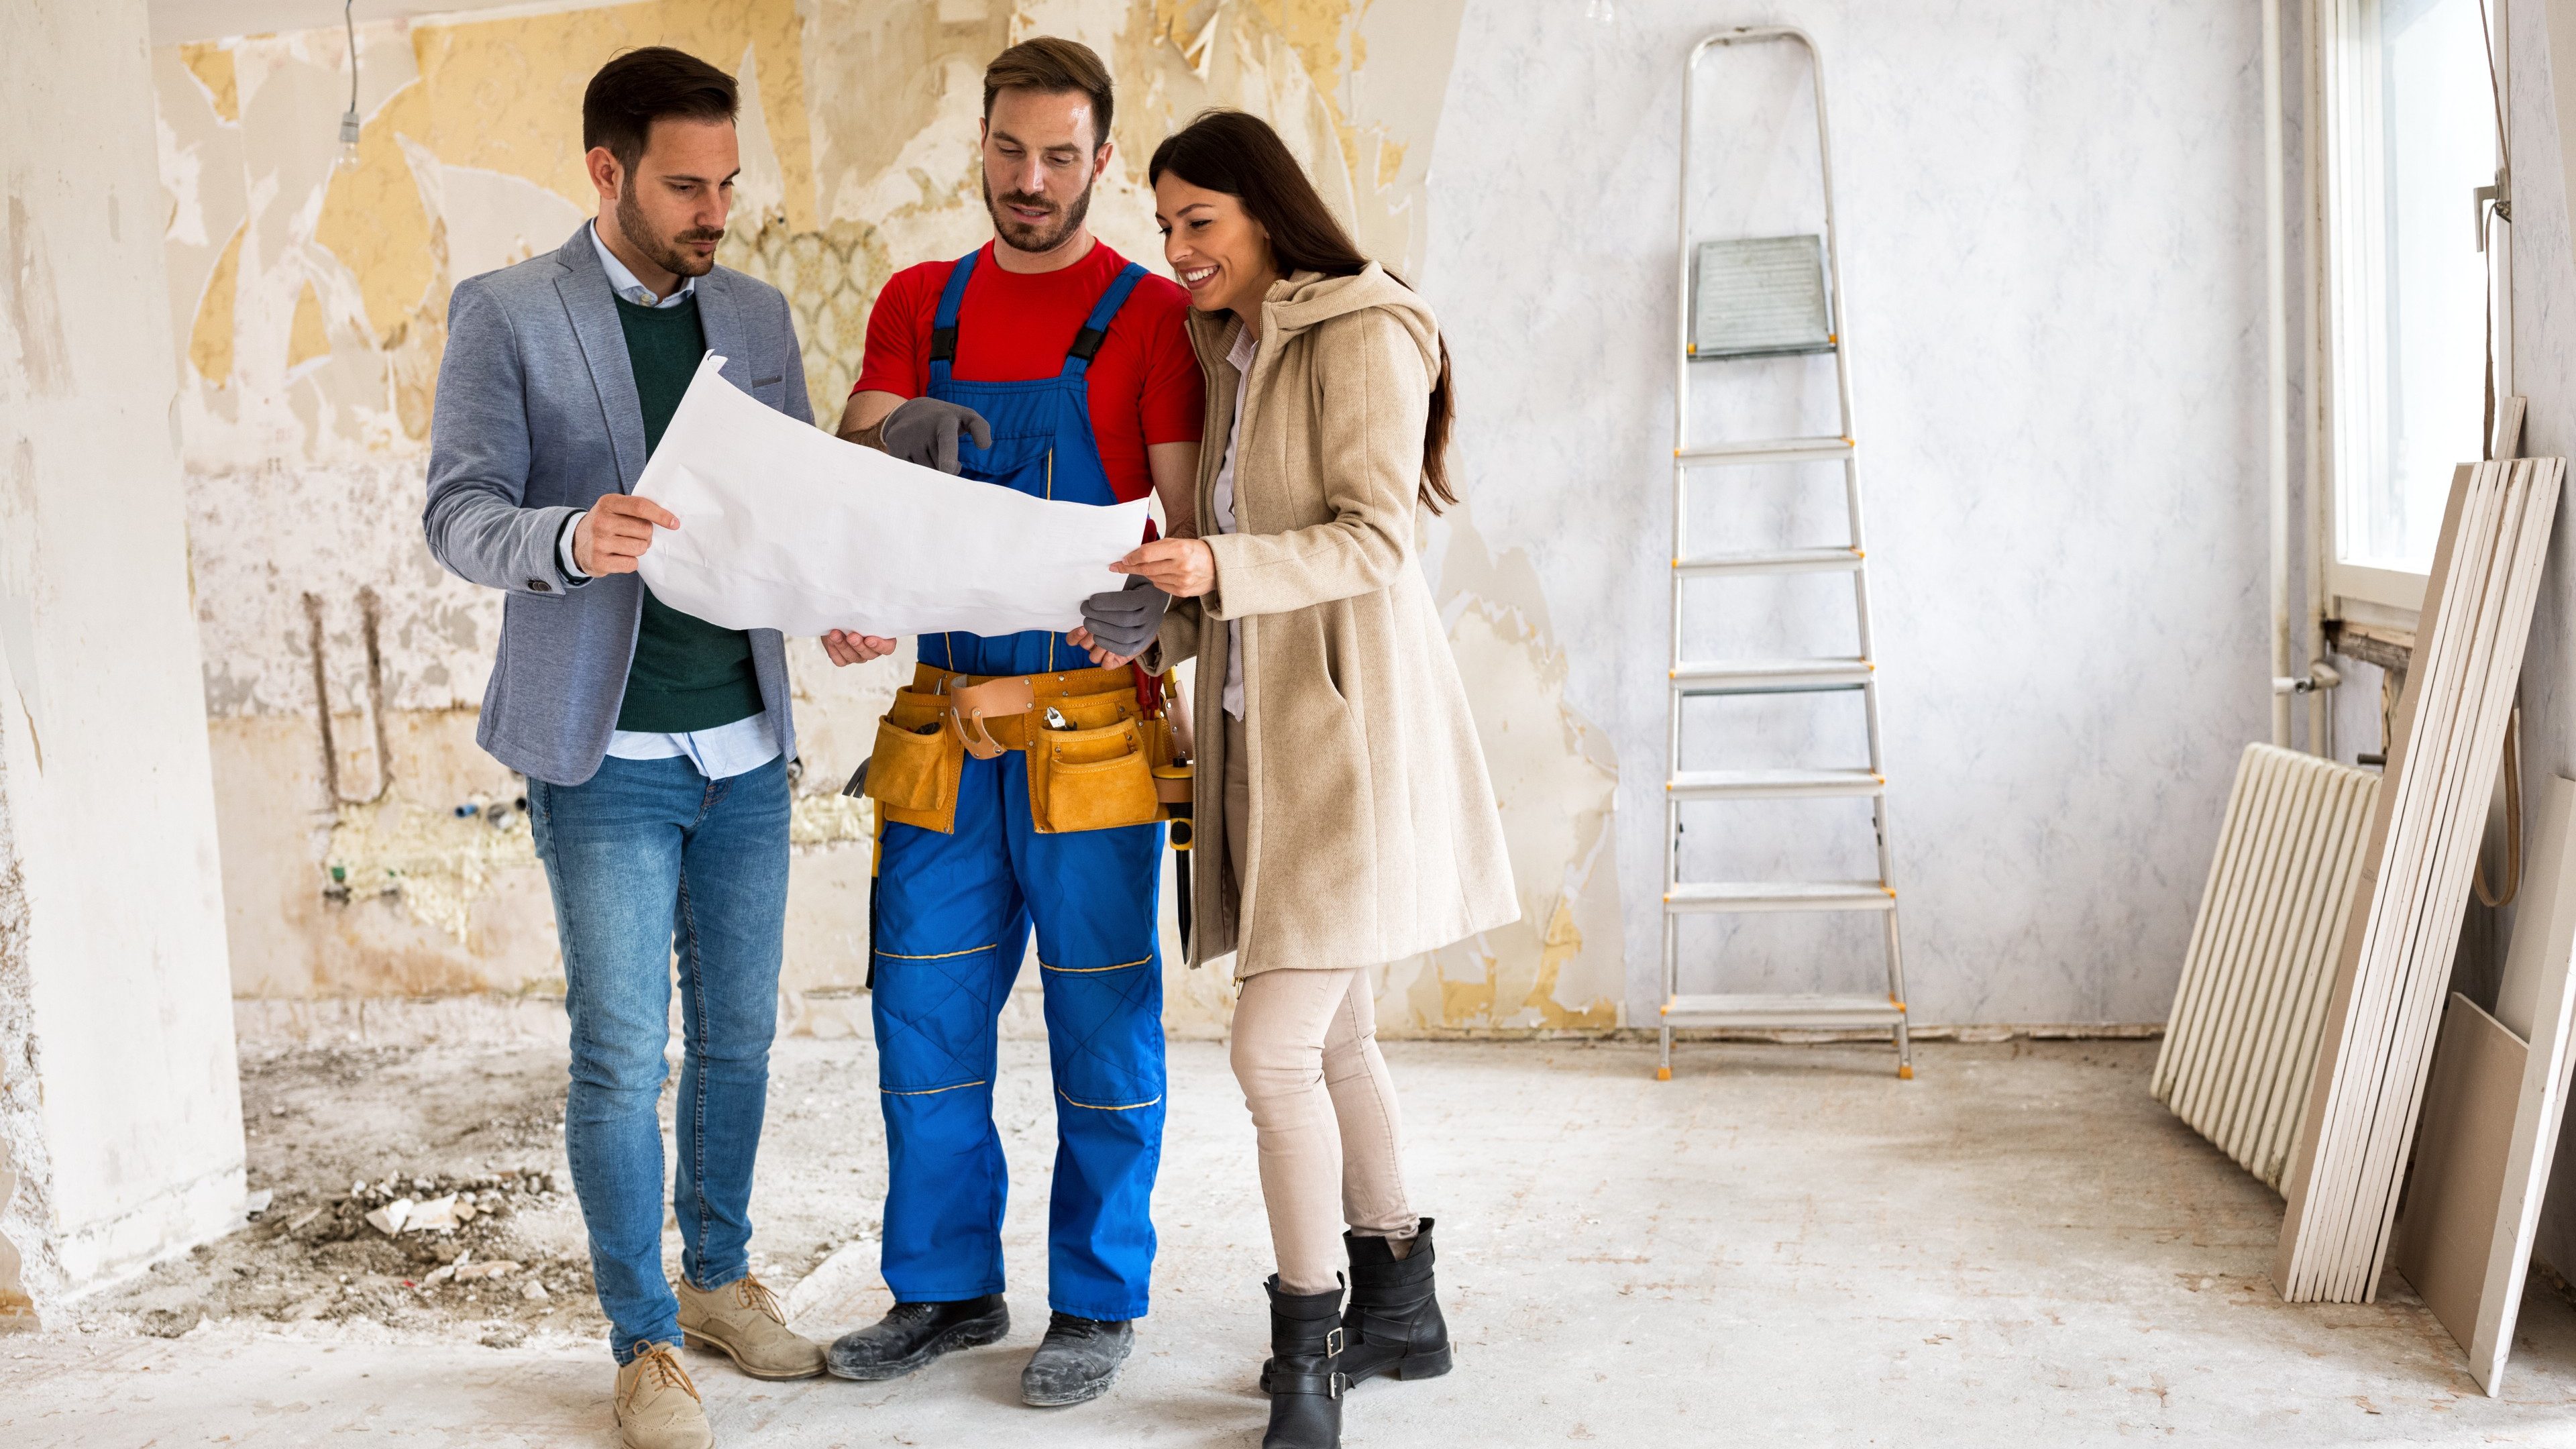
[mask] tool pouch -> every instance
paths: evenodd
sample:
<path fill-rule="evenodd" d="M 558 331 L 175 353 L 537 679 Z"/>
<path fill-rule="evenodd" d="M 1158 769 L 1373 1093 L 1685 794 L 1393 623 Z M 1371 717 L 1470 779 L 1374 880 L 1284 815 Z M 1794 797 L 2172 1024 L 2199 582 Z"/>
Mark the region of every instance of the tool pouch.
<path fill-rule="evenodd" d="M 956 802 L 967 745 L 961 731 L 951 725 L 947 702 L 938 695 L 900 689 L 891 710 L 879 723 L 875 744 L 861 789 L 878 803 L 884 820 L 952 834 Z"/>
<path fill-rule="evenodd" d="M 1142 720 L 1127 718 L 1103 726 L 1065 730 L 1032 730 L 1028 750 L 1030 793 L 1035 822 L 1041 833 L 1064 833 L 1151 824 L 1163 817 Z"/>

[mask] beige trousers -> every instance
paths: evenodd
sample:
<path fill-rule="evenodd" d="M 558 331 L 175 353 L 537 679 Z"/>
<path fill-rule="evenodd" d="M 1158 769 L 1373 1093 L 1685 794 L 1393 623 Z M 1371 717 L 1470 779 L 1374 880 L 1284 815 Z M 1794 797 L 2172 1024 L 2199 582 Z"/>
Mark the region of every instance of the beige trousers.
<path fill-rule="evenodd" d="M 1255 1124 L 1260 1172 L 1282 1290 L 1302 1295 L 1336 1291 L 1344 1256 L 1339 1238 L 1344 1223 L 1356 1234 L 1398 1239 L 1398 1253 L 1419 1227 L 1405 1192 L 1400 1161 L 1401 1123 L 1394 1090 L 1375 1037 L 1374 1002 L 1366 970 L 1273 969 L 1244 980 L 1232 1021 L 1231 1062 Z M 1228 717 L 1225 798 L 1227 846 L 1231 860 L 1244 861 L 1250 797 L 1244 726 Z"/>

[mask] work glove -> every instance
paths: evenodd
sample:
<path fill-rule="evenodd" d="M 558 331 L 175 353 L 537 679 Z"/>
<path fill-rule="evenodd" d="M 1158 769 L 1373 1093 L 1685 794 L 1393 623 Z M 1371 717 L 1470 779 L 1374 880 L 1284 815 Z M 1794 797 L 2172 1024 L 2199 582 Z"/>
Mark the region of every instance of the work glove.
<path fill-rule="evenodd" d="M 970 408 L 934 398 L 922 397 L 908 400 L 895 408 L 879 425 L 879 438 L 889 455 L 953 475 L 960 472 L 959 437 L 962 429 L 971 433 L 977 448 L 990 448 L 993 436 L 988 421 Z"/>
<path fill-rule="evenodd" d="M 1143 577 L 1130 577 L 1122 589 L 1090 595 L 1082 604 L 1083 622 L 1097 645 L 1129 659 L 1140 655 L 1153 643 L 1172 597 Z"/>

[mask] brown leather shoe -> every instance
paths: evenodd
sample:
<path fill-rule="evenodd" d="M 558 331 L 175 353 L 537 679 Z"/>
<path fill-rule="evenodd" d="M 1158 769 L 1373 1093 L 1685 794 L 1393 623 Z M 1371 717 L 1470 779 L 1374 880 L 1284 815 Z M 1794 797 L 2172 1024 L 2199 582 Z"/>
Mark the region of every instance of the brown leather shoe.
<path fill-rule="evenodd" d="M 824 1347 L 789 1331 L 784 1309 L 773 1292 L 751 1275 L 712 1290 L 700 1290 L 683 1280 L 674 1286 L 679 1302 L 678 1319 L 687 1345 L 693 1349 L 721 1351 L 731 1357 L 743 1373 L 762 1380 L 787 1380 L 818 1376 L 826 1371 Z"/>
<path fill-rule="evenodd" d="M 637 1343 L 636 1357 L 618 1371 L 614 1404 L 623 1449 L 711 1449 L 715 1441 L 698 1393 L 670 1344 Z"/>

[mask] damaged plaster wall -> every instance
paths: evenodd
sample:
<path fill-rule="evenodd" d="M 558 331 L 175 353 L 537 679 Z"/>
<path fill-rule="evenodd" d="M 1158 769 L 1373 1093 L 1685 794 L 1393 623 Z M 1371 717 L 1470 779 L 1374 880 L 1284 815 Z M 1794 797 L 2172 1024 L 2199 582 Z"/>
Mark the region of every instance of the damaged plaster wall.
<path fill-rule="evenodd" d="M 336 30 L 167 46 L 153 52 L 168 220 L 169 326 L 182 358 L 177 381 L 236 978 L 247 1022 L 298 1031 L 341 1025 L 389 998 L 525 1001 L 527 1021 L 561 988 L 549 903 L 513 807 L 521 787 L 471 742 L 499 618 L 499 598 L 447 577 L 426 554 L 417 523 L 431 397 L 453 282 L 558 246 L 593 208 L 578 162 L 578 94 L 600 61 L 631 44 L 675 43 L 740 75 L 745 168 L 722 261 L 779 284 L 795 309 L 818 417 L 835 417 L 861 358 L 866 311 L 886 277 L 911 261 L 960 255 L 990 236 L 973 169 L 982 65 L 1011 41 L 1041 32 L 1075 36 L 1107 57 L 1121 85 L 1115 156 L 1090 217 L 1110 245 L 1161 270 L 1142 164 L 1160 138 L 1208 104 L 1236 105 L 1271 118 L 1365 247 L 1430 287 L 1435 223 L 1427 181 L 1466 0 L 717 0 L 643 3 L 361 25 L 357 164 L 335 171 L 336 121 L 348 93 L 344 40 Z M 1465 512 L 1428 530 L 1443 599 L 1493 760 L 1525 899 L 1522 924 L 1383 973 L 1389 1032 L 1595 1027 L 1614 1023 L 1624 975 L 1609 740 L 1567 699 L 1567 656 L 1526 551 L 1483 542 Z M 830 793 L 871 745 L 874 721 L 910 658 L 836 672 L 810 640 L 791 643 L 803 760 L 783 1008 L 789 1030 L 865 1031 L 863 921 L 870 821 Z M 1166 994 L 1174 1031 L 1221 1031 L 1231 1000 L 1224 981 L 1175 969 Z M 1553 484 L 1495 467 L 1466 475 L 1468 495 Z"/>
<path fill-rule="evenodd" d="M 0 747 L 0 1332 L 36 1326 L 35 1301 L 59 1294 L 63 1278 L 51 1244 L 50 1165 L 44 1142 L 37 1048 L 32 1019 L 32 975 L 25 881 L 10 817 L 7 750 Z M 15 693 L 5 651 L 0 651 L 0 700 Z"/>
<path fill-rule="evenodd" d="M 162 310 L 161 206 L 142 0 L 12 10 L 0 81 L 17 114 L 0 138 L 0 663 L 0 1320 L 228 1230 L 242 1221 L 244 1157 L 199 645 L 190 617 L 183 494 L 170 423 L 173 344 Z"/>

